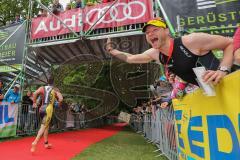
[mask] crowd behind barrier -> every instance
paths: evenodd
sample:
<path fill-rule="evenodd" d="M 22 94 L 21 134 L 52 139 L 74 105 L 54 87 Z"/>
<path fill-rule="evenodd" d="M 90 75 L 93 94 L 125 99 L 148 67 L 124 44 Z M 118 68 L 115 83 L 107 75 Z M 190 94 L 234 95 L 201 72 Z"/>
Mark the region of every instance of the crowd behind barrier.
<path fill-rule="evenodd" d="M 55 107 L 53 117 L 50 126 L 50 132 L 60 132 L 68 130 L 76 130 L 84 128 L 97 127 L 99 127 L 105 125 L 109 125 L 117 122 L 117 118 L 116 117 L 112 117 L 110 116 L 97 118 L 96 120 L 91 120 L 89 121 L 85 119 L 85 112 L 73 112 L 70 107 L 70 106 L 63 105 L 62 107 Z M 17 131 L 17 135 L 19 136 L 30 135 L 35 134 L 38 130 L 41 124 L 41 120 L 39 112 L 39 110 L 32 107 L 32 105 L 20 104 L 19 103 L 18 110 Z"/>
<path fill-rule="evenodd" d="M 172 104 L 172 99 L 176 98 L 181 99 L 186 93 L 190 93 L 196 90 L 198 87 L 192 84 L 188 84 L 182 80 L 174 74 L 169 71 L 167 77 L 163 76 L 156 80 L 154 84 L 150 86 L 153 96 L 147 103 L 143 103 L 135 108 L 133 110 L 133 114 L 131 115 L 131 119 L 130 124 L 135 131 L 142 134 L 149 141 L 157 146 L 160 152 L 159 156 L 163 155 L 172 160 L 178 160 L 177 142 L 175 125 L 174 112 Z"/>
<path fill-rule="evenodd" d="M 164 155 L 169 159 L 173 160 L 177 160 L 178 158 L 177 150 L 176 135 L 175 131 L 176 132 L 174 124 L 174 112 L 172 108 L 171 107 L 165 108 L 160 108 L 157 104 L 151 107 L 154 107 L 153 112 L 151 111 L 145 111 L 143 110 L 139 112 L 131 114 L 130 126 L 138 133 L 141 133 L 148 141 L 156 145 L 158 149 L 157 151 L 160 151 L 160 154 L 157 156 Z"/>

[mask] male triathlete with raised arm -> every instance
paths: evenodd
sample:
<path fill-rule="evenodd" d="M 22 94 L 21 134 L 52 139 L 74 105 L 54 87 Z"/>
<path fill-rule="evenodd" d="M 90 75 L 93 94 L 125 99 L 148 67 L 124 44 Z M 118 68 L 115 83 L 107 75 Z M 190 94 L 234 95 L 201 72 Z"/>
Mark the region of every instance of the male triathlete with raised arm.
<path fill-rule="evenodd" d="M 166 23 L 160 18 L 155 19 L 151 20 L 143 27 L 142 31 L 145 33 L 147 42 L 153 47 L 151 48 L 141 54 L 132 54 L 120 51 L 112 47 L 110 39 L 108 39 L 107 47 L 107 51 L 112 55 L 128 63 L 147 63 L 153 60 L 161 62 L 165 67 L 167 69 L 174 73 L 186 82 L 198 85 L 196 81 L 196 77 L 192 69 L 197 66 L 200 58 L 205 56 L 210 59 L 210 63 L 206 65 L 202 64 L 208 69 L 203 77 L 205 82 L 209 83 L 213 82 L 215 84 L 219 82 L 228 72 L 229 74 L 233 61 L 233 40 L 229 38 L 218 35 L 212 35 L 204 33 L 194 33 L 177 38 L 172 38 L 169 33 Z M 223 50 L 224 56 L 219 66 L 218 65 L 218 60 L 213 56 L 212 50 L 216 49 Z"/>

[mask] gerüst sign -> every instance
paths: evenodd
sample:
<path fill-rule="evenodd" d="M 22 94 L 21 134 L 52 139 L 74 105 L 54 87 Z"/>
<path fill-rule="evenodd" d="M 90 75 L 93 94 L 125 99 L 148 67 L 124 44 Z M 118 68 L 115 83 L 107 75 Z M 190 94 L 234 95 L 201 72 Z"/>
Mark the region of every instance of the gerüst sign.
<path fill-rule="evenodd" d="M 160 0 L 172 24 L 177 28 L 177 15 L 181 16 L 180 17 L 180 24 L 186 29 L 193 29 L 191 30 L 200 29 L 208 29 L 208 28 L 212 29 L 229 27 L 238 26 L 240 25 L 240 0 Z M 215 30 L 209 33 L 215 34 L 219 34 L 227 36 L 232 36 L 235 30 L 233 29 Z"/>
<path fill-rule="evenodd" d="M 59 18 L 69 27 L 75 31 L 75 32 L 86 31 L 93 25 L 97 22 L 97 23 L 94 27 L 94 29 L 115 27 L 133 24 L 139 23 L 143 23 L 153 18 L 153 12 L 152 5 L 151 1 L 147 0 L 140 0 L 136 1 L 132 0 L 120 0 L 111 7 L 111 4 L 115 2 L 100 4 L 82 9 L 74 9 L 58 14 Z M 59 35 L 63 34 L 70 33 L 69 29 L 63 26 L 60 21 L 55 18 L 51 15 L 47 17 L 40 17 L 32 19 L 32 30 L 31 34 L 33 39 L 46 37 Z M 107 13 L 104 15 L 105 11 Z"/>

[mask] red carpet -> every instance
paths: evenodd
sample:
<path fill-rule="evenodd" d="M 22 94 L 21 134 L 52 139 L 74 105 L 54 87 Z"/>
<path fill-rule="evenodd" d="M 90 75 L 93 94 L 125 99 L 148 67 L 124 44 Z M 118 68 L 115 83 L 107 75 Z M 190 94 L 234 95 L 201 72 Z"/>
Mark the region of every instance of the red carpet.
<path fill-rule="evenodd" d="M 0 143 L 0 159 L 3 160 L 68 160 L 72 158 L 78 154 L 91 145 L 102 140 L 114 135 L 123 129 L 126 124 L 122 123 L 117 124 L 101 128 L 85 129 L 86 130 L 66 132 L 64 133 L 50 134 L 49 138 L 49 142 L 53 144 L 53 149 L 45 149 L 43 146 L 43 137 L 37 147 L 37 151 L 32 155 L 30 151 L 31 144 L 34 139 L 34 137 L 23 138 L 23 139 L 5 142 Z"/>

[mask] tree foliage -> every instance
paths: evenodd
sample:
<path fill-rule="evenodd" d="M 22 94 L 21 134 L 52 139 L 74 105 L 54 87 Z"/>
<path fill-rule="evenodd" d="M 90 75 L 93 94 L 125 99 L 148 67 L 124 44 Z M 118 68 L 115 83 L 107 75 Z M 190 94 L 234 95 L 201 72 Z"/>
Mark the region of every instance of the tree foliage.
<path fill-rule="evenodd" d="M 0 26 L 4 26 L 5 25 L 9 22 L 10 22 L 14 21 L 16 16 L 19 15 L 24 19 L 27 17 L 28 9 L 30 0 L 1 0 L 0 3 Z M 38 14 L 40 6 L 39 8 L 39 6 L 36 1 L 35 3 L 34 1 L 33 12 L 32 10 L 32 15 L 35 16 Z M 48 7 L 51 2 L 51 0 L 41 0 L 42 3 Z"/>

